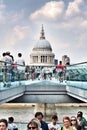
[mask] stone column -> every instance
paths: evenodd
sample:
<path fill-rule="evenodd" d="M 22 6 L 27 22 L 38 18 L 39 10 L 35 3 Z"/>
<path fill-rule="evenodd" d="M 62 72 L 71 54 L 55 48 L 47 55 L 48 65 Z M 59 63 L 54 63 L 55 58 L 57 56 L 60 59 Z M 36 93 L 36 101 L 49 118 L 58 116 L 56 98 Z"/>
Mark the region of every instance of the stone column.
<path fill-rule="evenodd" d="M 50 56 L 48 54 L 47 59 L 47 63 L 50 63 Z"/>
<path fill-rule="evenodd" d="M 41 55 L 38 55 L 38 63 L 41 63 Z"/>
<path fill-rule="evenodd" d="M 55 114 L 57 114 L 55 104 L 51 104 L 45 103 L 44 104 L 40 103 L 38 105 L 38 102 L 35 106 L 34 113 L 38 112 L 42 112 L 44 116 L 44 120 L 48 122 L 52 121 L 51 120 L 51 117 Z"/>

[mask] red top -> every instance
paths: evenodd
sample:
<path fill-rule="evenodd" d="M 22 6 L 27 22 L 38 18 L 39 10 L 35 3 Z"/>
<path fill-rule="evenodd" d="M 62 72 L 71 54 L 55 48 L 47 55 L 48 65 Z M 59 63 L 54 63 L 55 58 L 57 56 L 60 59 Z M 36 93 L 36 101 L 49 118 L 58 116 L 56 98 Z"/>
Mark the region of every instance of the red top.
<path fill-rule="evenodd" d="M 60 65 L 56 66 L 57 71 L 58 70 L 62 70 L 63 71 L 64 70 L 64 66 L 62 64 L 58 64 Z"/>

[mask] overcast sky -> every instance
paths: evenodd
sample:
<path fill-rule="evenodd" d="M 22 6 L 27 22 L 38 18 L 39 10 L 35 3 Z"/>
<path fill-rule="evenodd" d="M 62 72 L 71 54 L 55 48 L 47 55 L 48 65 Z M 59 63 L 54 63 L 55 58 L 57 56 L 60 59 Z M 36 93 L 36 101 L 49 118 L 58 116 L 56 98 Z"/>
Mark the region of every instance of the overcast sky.
<path fill-rule="evenodd" d="M 15 58 L 16 59 L 18 51 L 19 52 L 21 52 L 26 62 L 26 64 L 29 63 L 29 56 L 31 52 L 34 45 L 36 44 L 40 37 L 42 23 L 44 27 L 46 40 L 48 40 L 50 43 L 55 54 L 55 58 L 61 60 L 62 56 L 63 55 L 67 55 L 71 58 L 71 63 L 75 63 L 87 61 L 87 0 L 52 0 L 54 1 L 48 0 L 0 0 L 0 54 L 1 56 L 3 52 L 10 51 L 11 53 Z"/>

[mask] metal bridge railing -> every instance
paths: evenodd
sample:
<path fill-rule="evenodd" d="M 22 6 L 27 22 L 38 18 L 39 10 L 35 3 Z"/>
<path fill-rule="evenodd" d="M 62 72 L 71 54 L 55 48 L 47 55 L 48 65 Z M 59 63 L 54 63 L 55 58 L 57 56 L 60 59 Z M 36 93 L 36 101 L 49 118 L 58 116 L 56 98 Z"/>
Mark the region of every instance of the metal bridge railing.
<path fill-rule="evenodd" d="M 19 84 L 20 86 L 20 82 L 22 83 L 21 81 L 24 81 L 23 84 L 25 81 L 34 80 L 38 79 L 37 80 L 43 79 L 46 80 L 50 79 L 51 80 L 53 78 L 57 79 L 56 75 L 56 71 L 54 74 L 53 71 L 54 68 L 53 67 L 47 68 L 49 67 L 45 67 L 45 71 L 44 68 L 40 67 L 28 66 L 29 65 L 25 66 L 24 66 L 17 64 L 13 63 L 13 64 L 7 62 L 1 61 L 0 62 L 0 90 L 2 90 L 8 87 L 8 90 L 10 86 L 14 86 L 15 84 L 17 85 Z"/>
<path fill-rule="evenodd" d="M 87 82 L 87 62 L 82 62 L 84 63 L 80 63 L 68 66 L 67 67 L 65 75 L 66 80 L 71 81 L 78 81 Z"/>
<path fill-rule="evenodd" d="M 7 63 L 9 62 L 0 61 L 0 90 L 2 90 L 8 87 L 8 90 L 10 86 L 15 86 L 19 85 L 20 87 L 20 82 L 23 81 L 24 81 L 23 84 L 24 86 L 24 82 L 28 80 L 29 82 L 29 80 L 33 80 L 37 79 L 38 80 L 43 79 L 48 80 L 48 79 L 52 80 L 56 79 L 55 80 L 62 82 L 66 80 L 66 85 L 67 83 L 67 81 L 72 81 L 83 82 L 87 82 L 87 62 L 85 62 L 81 63 L 68 66 L 66 66 L 66 68 L 65 73 L 64 71 L 61 78 L 60 78 L 56 69 L 56 67 L 47 67 L 43 68 L 41 67 L 27 66 L 29 65 L 25 66 L 20 65 L 13 63 L 14 64 Z"/>

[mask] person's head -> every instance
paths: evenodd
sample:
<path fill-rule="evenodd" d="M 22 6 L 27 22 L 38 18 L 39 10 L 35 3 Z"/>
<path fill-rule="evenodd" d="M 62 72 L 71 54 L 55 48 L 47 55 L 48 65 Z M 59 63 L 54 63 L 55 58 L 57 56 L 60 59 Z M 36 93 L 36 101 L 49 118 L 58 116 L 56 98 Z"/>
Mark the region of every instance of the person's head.
<path fill-rule="evenodd" d="M 78 111 L 77 116 L 79 115 L 79 114 L 83 116 L 83 112 L 82 111 Z"/>
<path fill-rule="evenodd" d="M 20 53 L 18 53 L 18 57 L 22 57 L 22 54 Z"/>
<path fill-rule="evenodd" d="M 3 57 L 6 56 L 6 55 L 5 51 L 2 55 Z"/>
<path fill-rule="evenodd" d="M 40 122 L 41 120 L 42 122 L 43 116 L 42 112 L 37 112 L 36 111 L 35 116 Z"/>
<path fill-rule="evenodd" d="M 6 55 L 10 55 L 10 52 L 8 51 L 7 50 Z"/>
<path fill-rule="evenodd" d="M 13 123 L 14 122 L 14 118 L 13 117 L 9 117 L 8 120 L 9 123 Z"/>
<path fill-rule="evenodd" d="M 80 121 L 82 120 L 82 114 L 78 114 L 77 116 L 77 120 Z"/>
<path fill-rule="evenodd" d="M 62 64 L 62 61 L 59 61 L 59 64 Z"/>
<path fill-rule="evenodd" d="M 36 118 L 34 118 L 28 123 L 27 128 L 29 130 L 40 130 L 41 126 L 41 125 L 38 119 Z"/>
<path fill-rule="evenodd" d="M 52 122 L 55 126 L 56 124 L 58 120 L 58 119 L 57 115 L 53 115 L 52 118 Z"/>
<path fill-rule="evenodd" d="M 71 124 L 72 126 L 76 126 L 77 128 L 78 123 L 77 122 L 77 118 L 74 116 L 72 116 L 71 119 Z"/>
<path fill-rule="evenodd" d="M 64 116 L 66 117 L 63 117 L 63 123 L 66 128 L 69 128 L 71 124 L 71 121 L 69 117 L 68 116 Z"/>
<path fill-rule="evenodd" d="M 6 119 L 0 119 L 0 130 L 6 130 L 7 129 L 8 123 Z"/>

